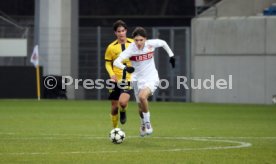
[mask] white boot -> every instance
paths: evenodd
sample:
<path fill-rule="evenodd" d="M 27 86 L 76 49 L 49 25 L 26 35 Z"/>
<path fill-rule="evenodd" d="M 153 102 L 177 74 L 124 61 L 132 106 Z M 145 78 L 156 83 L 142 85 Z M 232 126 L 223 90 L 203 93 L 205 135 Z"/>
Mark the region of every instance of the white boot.
<path fill-rule="evenodd" d="M 145 131 L 147 135 L 148 135 L 152 134 L 153 130 L 153 129 L 150 122 L 146 122 L 145 125 Z"/>

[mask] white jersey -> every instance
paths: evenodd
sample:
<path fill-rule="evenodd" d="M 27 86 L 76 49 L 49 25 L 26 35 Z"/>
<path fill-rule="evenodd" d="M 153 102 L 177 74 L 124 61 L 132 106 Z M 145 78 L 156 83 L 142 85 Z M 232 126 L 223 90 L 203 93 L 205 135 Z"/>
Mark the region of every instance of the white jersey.
<path fill-rule="evenodd" d="M 135 70 L 132 75 L 132 81 L 145 81 L 153 79 L 159 79 L 158 73 L 155 66 L 154 57 L 154 52 L 155 48 L 162 47 L 164 48 L 170 57 L 174 56 L 173 52 L 171 50 L 165 41 L 158 39 L 152 39 L 146 41 L 144 46 L 143 49 L 138 49 L 134 42 L 130 44 L 128 48 L 120 54 L 118 58 L 114 61 L 114 65 L 119 68 L 124 69 L 126 66 L 122 64 L 122 60 L 130 58 L 132 65 L 135 69 Z"/>

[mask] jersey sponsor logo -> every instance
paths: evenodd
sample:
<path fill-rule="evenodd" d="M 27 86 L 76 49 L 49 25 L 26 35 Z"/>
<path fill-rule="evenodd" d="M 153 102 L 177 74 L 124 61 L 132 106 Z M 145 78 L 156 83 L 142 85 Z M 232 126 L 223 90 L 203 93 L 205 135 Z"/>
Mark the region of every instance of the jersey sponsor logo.
<path fill-rule="evenodd" d="M 141 61 L 148 60 L 152 58 L 153 58 L 154 52 L 148 52 L 150 53 L 143 54 L 136 56 L 134 56 L 130 57 L 130 60 L 133 61 Z"/>

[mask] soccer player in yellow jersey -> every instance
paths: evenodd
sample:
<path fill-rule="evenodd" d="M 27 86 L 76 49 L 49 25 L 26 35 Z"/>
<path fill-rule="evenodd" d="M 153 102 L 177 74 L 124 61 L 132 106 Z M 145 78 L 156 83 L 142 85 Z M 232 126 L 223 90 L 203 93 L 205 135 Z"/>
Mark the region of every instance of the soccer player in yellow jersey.
<path fill-rule="evenodd" d="M 114 33 L 117 38 L 116 40 L 109 44 L 106 50 L 105 55 L 105 66 L 110 78 L 115 84 L 115 88 L 111 90 L 110 91 L 109 100 L 111 100 L 111 118 L 114 129 L 118 127 L 118 111 L 120 111 L 120 120 L 121 124 L 125 124 L 126 120 L 127 120 L 126 115 L 126 110 L 130 96 L 130 86 L 126 89 L 120 89 L 117 85 L 118 82 L 119 84 L 122 80 L 123 72 L 124 71 L 114 66 L 113 65 L 114 60 L 118 57 L 120 53 L 126 49 L 133 40 L 129 38 L 128 39 L 126 35 L 127 33 L 127 27 L 126 23 L 121 20 L 117 20 L 113 25 L 113 27 Z M 128 59 L 123 61 L 124 64 L 131 67 L 131 63 Z M 126 73 L 126 79 L 124 80 L 130 81 L 130 74 Z"/>

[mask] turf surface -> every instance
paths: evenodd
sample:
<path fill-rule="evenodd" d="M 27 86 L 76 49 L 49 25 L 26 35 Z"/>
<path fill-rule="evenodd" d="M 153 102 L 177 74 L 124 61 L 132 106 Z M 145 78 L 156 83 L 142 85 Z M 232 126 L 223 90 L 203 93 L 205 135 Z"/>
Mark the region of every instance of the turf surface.
<path fill-rule="evenodd" d="M 212 164 L 217 163 L 223 164 L 244 163 L 260 163 L 271 164 L 276 163 L 276 105 L 247 105 L 225 104 L 201 104 L 179 103 L 168 103 L 164 102 L 150 103 L 151 117 L 154 132 L 151 136 L 145 137 L 139 137 L 139 119 L 136 104 L 131 102 L 127 111 L 128 120 L 125 126 L 120 126 L 126 134 L 127 137 L 124 143 L 117 145 L 110 142 L 108 138 L 108 134 L 111 129 L 111 123 L 109 114 L 110 108 L 110 102 L 106 101 L 83 101 L 43 100 L 39 102 L 35 100 L 0 100 L 0 163 L 132 163 L 159 163 L 157 164 L 166 163 L 208 163 Z"/>

